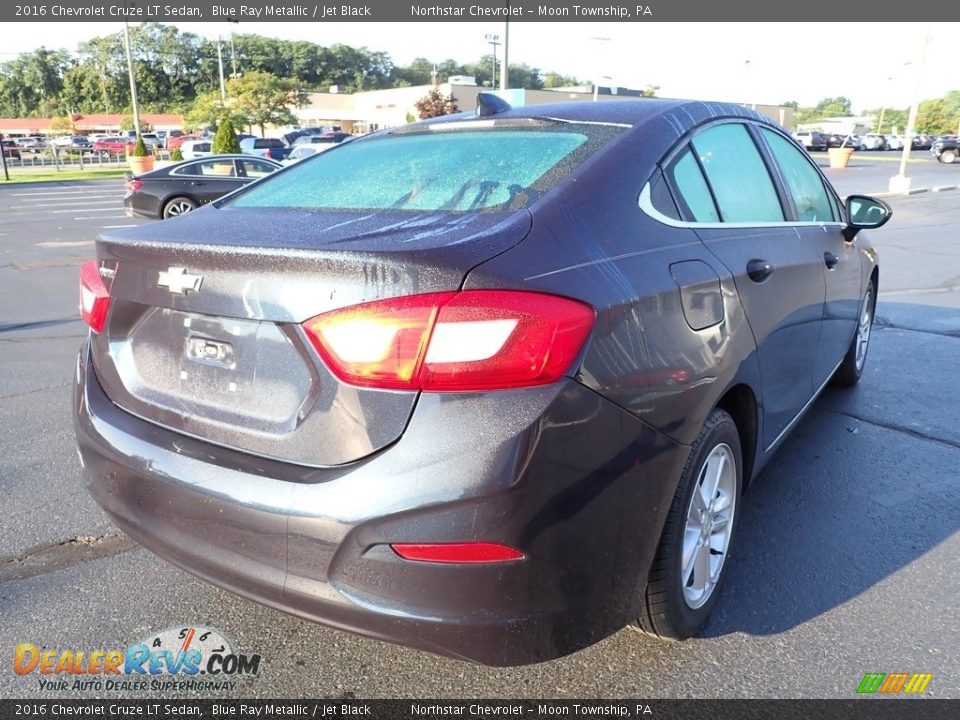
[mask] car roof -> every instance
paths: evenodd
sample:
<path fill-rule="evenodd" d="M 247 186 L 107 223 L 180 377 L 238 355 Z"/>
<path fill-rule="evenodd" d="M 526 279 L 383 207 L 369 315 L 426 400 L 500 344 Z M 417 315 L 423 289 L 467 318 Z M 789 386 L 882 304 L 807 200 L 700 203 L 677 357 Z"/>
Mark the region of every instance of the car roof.
<path fill-rule="evenodd" d="M 518 107 L 484 117 L 483 119 L 556 119 L 571 122 L 603 123 L 636 126 L 658 118 L 667 118 L 678 122 L 685 127 L 692 126 L 712 117 L 743 117 L 774 124 L 769 118 L 744 106 L 732 103 L 662 98 L 638 98 L 619 100 L 566 102 Z M 420 122 L 431 124 L 479 119 L 471 112 L 433 118 Z"/>

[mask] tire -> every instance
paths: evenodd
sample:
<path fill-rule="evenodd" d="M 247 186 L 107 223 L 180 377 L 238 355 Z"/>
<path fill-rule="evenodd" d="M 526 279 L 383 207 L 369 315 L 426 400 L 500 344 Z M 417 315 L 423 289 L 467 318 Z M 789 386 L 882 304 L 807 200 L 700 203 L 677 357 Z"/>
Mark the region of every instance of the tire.
<path fill-rule="evenodd" d="M 847 387 L 852 387 L 858 383 L 864 369 L 868 350 L 875 310 L 876 300 L 876 288 L 871 280 L 861 304 L 856 331 L 846 354 L 833 378 L 835 384 Z"/>
<path fill-rule="evenodd" d="M 939 162 L 947 164 L 953 164 L 957 159 L 957 151 L 953 150 L 945 150 L 941 152 L 938 158 Z"/>
<path fill-rule="evenodd" d="M 167 219 L 180 216 L 194 210 L 198 207 L 197 203 L 188 197 L 179 196 L 171 199 L 164 205 L 162 212 L 162 218 Z"/>
<path fill-rule="evenodd" d="M 723 410 L 714 409 L 694 442 L 671 505 L 645 590 L 644 604 L 636 625 L 644 632 L 665 640 L 683 640 L 697 633 L 706 622 L 717 601 L 728 567 L 737 527 L 742 485 L 742 452 L 737 427 L 730 415 Z M 713 481 L 715 489 L 706 492 L 709 502 L 700 491 Z M 703 499 L 700 510 L 694 503 L 698 498 Z M 704 517 L 709 518 L 709 524 L 703 524 Z"/>

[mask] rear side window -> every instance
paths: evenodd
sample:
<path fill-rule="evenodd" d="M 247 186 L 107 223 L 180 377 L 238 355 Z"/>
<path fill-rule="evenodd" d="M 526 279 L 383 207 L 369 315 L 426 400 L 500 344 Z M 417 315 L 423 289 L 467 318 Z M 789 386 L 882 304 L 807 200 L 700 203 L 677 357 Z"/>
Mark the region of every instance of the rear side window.
<path fill-rule="evenodd" d="M 818 172 L 811 164 L 807 156 L 778 134 L 765 128 L 761 130 L 780 168 L 797 211 L 798 221 L 827 222 L 837 220 L 829 195 Z"/>
<path fill-rule="evenodd" d="M 233 177 L 237 174 L 233 160 L 206 160 L 208 161 L 194 163 L 181 167 L 173 171 L 173 174 L 180 175 L 194 175 L 228 177 Z"/>
<path fill-rule="evenodd" d="M 711 127 L 694 137 L 691 143 L 715 197 L 723 221 L 738 223 L 763 222 L 783 222 L 785 218 L 774 184 L 755 144 L 744 125 L 731 123 Z"/>
<path fill-rule="evenodd" d="M 464 212 L 516 209 L 527 206 L 566 175 L 605 140 L 620 129 L 572 127 L 537 129 L 459 129 L 452 122 L 449 127 L 439 131 L 401 133 L 347 143 L 255 186 L 229 203 L 238 207 L 282 207 L 339 210 L 395 210 Z"/>
<path fill-rule="evenodd" d="M 714 223 L 721 221 L 709 188 L 698 163 L 691 150 L 687 147 L 671 165 L 669 171 L 673 181 L 674 187 L 678 190 L 682 204 L 686 206 L 682 208 L 685 219 L 697 222 Z"/>
<path fill-rule="evenodd" d="M 243 174 L 247 177 L 259 178 L 269 174 L 274 171 L 276 167 L 268 163 L 256 160 L 242 160 L 241 165 L 243 170 Z"/>

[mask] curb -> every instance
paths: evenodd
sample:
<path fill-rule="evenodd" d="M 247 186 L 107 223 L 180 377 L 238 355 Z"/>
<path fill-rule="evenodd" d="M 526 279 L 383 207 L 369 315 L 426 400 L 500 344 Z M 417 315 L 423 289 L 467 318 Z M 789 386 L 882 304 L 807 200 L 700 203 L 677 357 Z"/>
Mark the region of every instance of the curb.
<path fill-rule="evenodd" d="M 936 186 L 928 188 L 911 188 L 907 193 L 883 191 L 885 192 L 867 193 L 872 196 L 881 198 L 886 197 L 899 197 L 929 192 L 935 192 L 955 191 L 960 189 L 959 185 L 946 185 L 944 186 Z"/>

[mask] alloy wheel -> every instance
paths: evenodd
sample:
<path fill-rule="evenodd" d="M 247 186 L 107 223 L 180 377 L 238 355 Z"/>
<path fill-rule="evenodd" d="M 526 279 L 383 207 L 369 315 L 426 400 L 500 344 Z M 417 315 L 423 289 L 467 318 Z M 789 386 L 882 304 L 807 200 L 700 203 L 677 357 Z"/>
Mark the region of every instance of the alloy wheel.
<path fill-rule="evenodd" d="M 681 563 L 684 601 L 692 609 L 700 608 L 709 600 L 719 580 L 730 544 L 736 507 L 737 470 L 735 456 L 729 445 L 721 443 L 712 449 L 704 462 L 691 495 L 684 528 Z"/>

